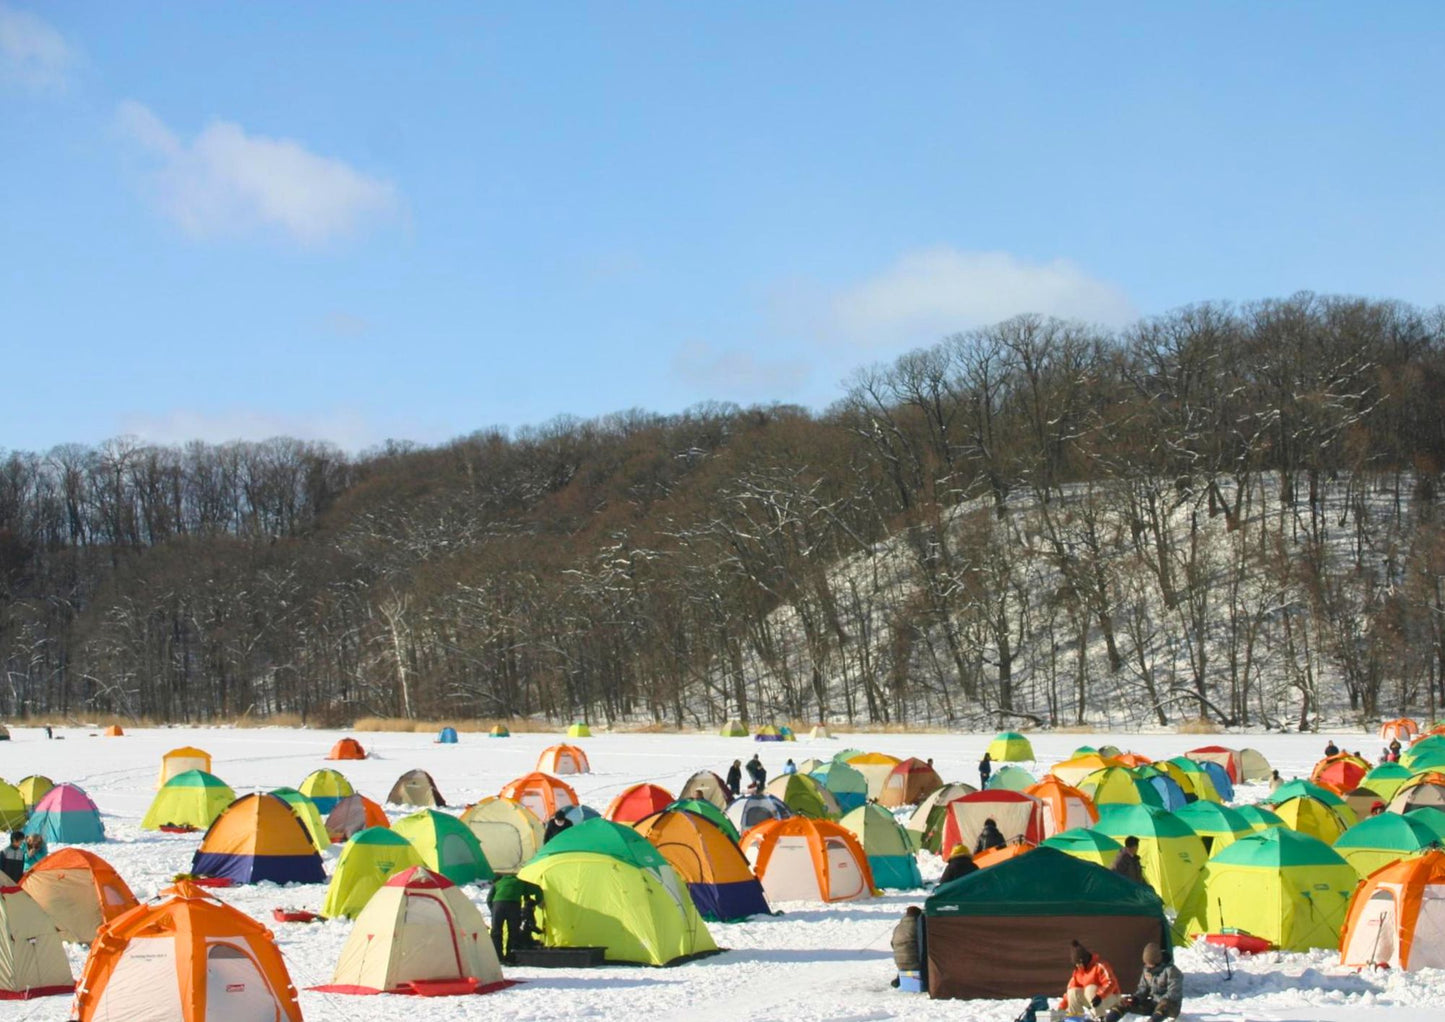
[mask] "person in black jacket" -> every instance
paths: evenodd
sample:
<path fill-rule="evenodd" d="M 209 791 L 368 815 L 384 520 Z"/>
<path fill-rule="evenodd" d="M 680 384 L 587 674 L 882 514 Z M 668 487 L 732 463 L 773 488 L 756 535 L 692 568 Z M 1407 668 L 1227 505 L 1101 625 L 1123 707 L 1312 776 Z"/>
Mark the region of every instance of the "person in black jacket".
<path fill-rule="evenodd" d="M 979 869 L 965 845 L 955 845 L 950 855 L 946 867 L 938 882 L 939 887 L 955 879 L 975 872 Z"/>
<path fill-rule="evenodd" d="M 974 847 L 973 854 L 976 855 L 991 849 L 1005 847 L 1007 842 L 993 818 L 987 818 L 985 822 Z"/>
<path fill-rule="evenodd" d="M 1149 886 L 1143 874 L 1141 861 L 1138 853 L 1139 845 L 1139 838 L 1131 835 L 1125 839 L 1124 845 L 1113 863 L 1112 871 L 1141 886 Z"/>
<path fill-rule="evenodd" d="M 741 792 L 740 788 L 742 771 L 741 761 L 735 759 L 726 774 L 725 782 L 729 790 L 730 798 L 736 798 L 740 796 Z"/>
<path fill-rule="evenodd" d="M 746 765 L 748 775 L 758 794 L 762 794 L 766 781 L 766 770 L 760 761 L 759 756 L 755 754 Z"/>
<path fill-rule="evenodd" d="M 986 789 L 992 772 L 992 762 L 990 753 L 986 750 L 978 765 L 978 769 L 980 780 L 980 789 Z"/>
<path fill-rule="evenodd" d="M 25 871 L 26 849 L 23 844 L 25 835 L 21 830 L 11 832 L 9 844 L 0 854 L 0 871 L 13 883 L 18 884 Z"/>
<path fill-rule="evenodd" d="M 563 809 L 558 809 L 548 821 L 544 831 L 544 844 L 549 842 L 556 836 L 572 826 L 572 823 Z"/>
<path fill-rule="evenodd" d="M 1339 749 L 1332 740 L 1328 740 L 1324 752 L 1324 757 L 1329 757 L 1337 755 L 1340 751 Z"/>

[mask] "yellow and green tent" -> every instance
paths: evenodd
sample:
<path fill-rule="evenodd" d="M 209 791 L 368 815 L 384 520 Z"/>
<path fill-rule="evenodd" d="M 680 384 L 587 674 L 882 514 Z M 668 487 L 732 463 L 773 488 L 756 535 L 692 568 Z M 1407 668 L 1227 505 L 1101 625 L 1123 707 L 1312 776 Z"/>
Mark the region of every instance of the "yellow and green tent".
<path fill-rule="evenodd" d="M 809 775 L 795 773 L 780 775 L 766 785 L 765 792 L 784 802 L 795 814 L 813 819 L 836 820 L 841 816 L 840 804 L 830 791 Z"/>
<path fill-rule="evenodd" d="M 994 762 L 1034 762 L 1035 756 L 1030 740 L 1018 732 L 1006 731 L 998 734 L 987 747 L 987 752 Z"/>
<path fill-rule="evenodd" d="M 1414 814 L 1381 813 L 1367 818 L 1345 831 L 1335 840 L 1333 847 L 1356 871 L 1361 878 L 1399 859 L 1416 853 L 1441 842 L 1440 834 Z"/>
<path fill-rule="evenodd" d="M 575 722 L 567 728 L 567 736 L 575 738 L 587 737 L 591 737 L 592 733 L 589 724 L 582 722 Z"/>
<path fill-rule="evenodd" d="M 1107 805 L 1145 805 L 1162 809 L 1164 805 L 1163 798 L 1155 787 L 1137 776 L 1129 768 L 1112 765 L 1087 776 L 1077 785 L 1078 789 L 1091 798 L 1100 809 Z"/>
<path fill-rule="evenodd" d="M 1036 779 L 1026 770 L 1020 766 L 1006 764 L 995 771 L 991 774 L 987 788 L 993 790 L 1000 789 L 1021 792 L 1037 783 Z"/>
<path fill-rule="evenodd" d="M 719 733 L 722 737 L 748 737 L 748 730 L 739 720 L 729 720 L 721 729 Z"/>
<path fill-rule="evenodd" d="M 458 885 L 493 879 L 495 875 L 488 862 L 478 839 L 467 824 L 450 815 L 429 809 L 423 809 L 395 821 L 390 829 L 409 840 L 428 868 L 443 875 Z"/>
<path fill-rule="evenodd" d="M 1041 843 L 1039 847 L 1053 848 L 1075 858 L 1110 869 L 1123 846 L 1113 838 L 1096 830 L 1085 828 L 1075 828 L 1057 833 Z"/>
<path fill-rule="evenodd" d="M 355 793 L 354 789 L 345 776 L 334 769 L 324 768 L 314 771 L 305 778 L 298 787 L 299 792 L 310 799 L 321 814 L 329 814 L 339 800 Z"/>
<path fill-rule="evenodd" d="M 16 787 L 20 792 L 27 811 L 33 810 L 35 805 L 55 786 L 55 782 L 43 775 L 30 775 L 17 782 Z"/>
<path fill-rule="evenodd" d="M 1288 828 L 1331 844 L 1355 822 L 1354 815 L 1342 799 L 1339 805 L 1331 805 L 1323 800 L 1309 795 L 1298 795 L 1273 804 L 1269 807 Z"/>
<path fill-rule="evenodd" d="M 289 787 L 281 787 L 270 792 L 289 804 L 304 824 L 311 839 L 318 851 L 323 852 L 330 848 L 331 842 L 324 821 L 315 803 L 308 797 L 299 791 Z"/>
<path fill-rule="evenodd" d="M 12 831 L 23 827 L 28 816 L 25 802 L 19 788 L 0 779 L 0 829 Z"/>
<path fill-rule="evenodd" d="M 174 776 L 158 791 L 140 825 L 143 830 L 175 829 L 180 830 L 206 830 L 236 797 L 234 791 L 219 778 L 204 771 L 193 769 Z"/>
<path fill-rule="evenodd" d="M 1238 814 L 1248 821 L 1255 832 L 1262 832 L 1271 828 L 1284 827 L 1285 823 L 1276 814 L 1266 807 L 1258 805 L 1243 805 L 1233 807 Z"/>
<path fill-rule="evenodd" d="M 1192 794 L 1198 799 L 1219 803 L 1223 801 L 1207 770 L 1197 762 L 1186 757 L 1176 757 L 1165 762 L 1178 769 L 1178 775 L 1171 774 L 1187 794 Z M 1154 766 L 1163 766 L 1157 762 Z"/>
<path fill-rule="evenodd" d="M 1174 815 L 1188 824 L 1204 844 L 1206 853 L 1212 856 L 1238 839 L 1255 833 L 1253 823 L 1235 809 L 1208 801 L 1196 801 L 1176 810 Z"/>
<path fill-rule="evenodd" d="M 1100 806 L 1101 818 L 1093 829 L 1112 837 L 1122 845 L 1129 836 L 1139 838 L 1139 853 L 1145 878 L 1167 907 L 1178 909 L 1190 891 L 1207 858 L 1203 843 L 1185 821 L 1162 809 L 1145 805 Z"/>
<path fill-rule="evenodd" d="M 419 854 L 406 838 L 385 827 L 372 827 L 360 831 L 344 846 L 330 881 L 320 914 L 327 918 L 355 918 L 375 892 L 393 875 L 406 869 L 424 865 Z"/>
<path fill-rule="evenodd" d="M 1078 749 L 1069 760 L 1054 764 L 1048 772 L 1064 783 L 1077 788 L 1084 779 L 1095 773 L 1111 767 L 1123 767 L 1116 759 L 1099 756 L 1095 751 L 1082 752 Z"/>
<path fill-rule="evenodd" d="M 1389 802 L 1399 788 L 1414 775 L 1410 769 L 1400 763 L 1390 762 L 1377 765 L 1367 773 L 1361 781 L 1359 786 L 1375 792 L 1383 802 Z"/>
<path fill-rule="evenodd" d="M 1336 947 L 1358 876 L 1350 864 L 1323 842 L 1281 827 L 1240 839 L 1210 859 L 1176 920 L 1176 931 L 1187 937 L 1234 928 L 1264 939 L 1286 952 Z"/>

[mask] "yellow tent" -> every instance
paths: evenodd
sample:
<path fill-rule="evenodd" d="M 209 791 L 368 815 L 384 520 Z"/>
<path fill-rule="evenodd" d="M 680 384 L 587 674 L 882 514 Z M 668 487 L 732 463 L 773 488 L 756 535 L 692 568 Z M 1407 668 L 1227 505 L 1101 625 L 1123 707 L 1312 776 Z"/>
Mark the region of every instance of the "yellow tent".
<path fill-rule="evenodd" d="M 161 788 L 173 777 L 191 770 L 198 770 L 208 774 L 212 772 L 212 758 L 208 752 L 195 747 L 183 746 L 169 751 L 163 755 L 156 787 Z"/>
<path fill-rule="evenodd" d="M 992 760 L 998 762 L 1031 762 L 1036 759 L 1029 739 L 1017 732 L 1008 731 L 999 733 L 989 744 L 987 751 Z"/>
<path fill-rule="evenodd" d="M 868 783 L 868 798 L 873 799 L 878 798 L 888 777 L 901 760 L 886 754 L 873 752 L 856 755 L 846 759 L 847 764 L 863 774 Z"/>
<path fill-rule="evenodd" d="M 1272 811 L 1291 829 L 1331 844 L 1354 823 L 1353 815 L 1346 805 L 1333 806 L 1309 795 L 1301 795 L 1286 800 L 1272 807 Z"/>
<path fill-rule="evenodd" d="M 1083 780 L 1090 775 L 1110 767 L 1118 767 L 1122 765 L 1116 759 L 1101 756 L 1096 753 L 1086 753 L 1056 764 L 1049 771 L 1055 778 L 1072 787 L 1078 787 Z"/>
<path fill-rule="evenodd" d="M 329 883 L 321 915 L 327 918 L 344 917 L 355 918 L 375 892 L 381 888 L 390 877 L 404 870 L 423 865 L 422 859 L 409 840 L 389 828 L 373 827 L 358 832 L 343 848 Z"/>
<path fill-rule="evenodd" d="M 1112 837 L 1122 845 L 1130 835 L 1139 838 L 1139 853 L 1145 878 L 1168 907 L 1177 909 L 1183 904 L 1206 860 L 1205 850 L 1201 840 L 1186 823 L 1167 811 L 1146 805 L 1128 805 L 1101 810 L 1101 819 L 1094 829 Z"/>

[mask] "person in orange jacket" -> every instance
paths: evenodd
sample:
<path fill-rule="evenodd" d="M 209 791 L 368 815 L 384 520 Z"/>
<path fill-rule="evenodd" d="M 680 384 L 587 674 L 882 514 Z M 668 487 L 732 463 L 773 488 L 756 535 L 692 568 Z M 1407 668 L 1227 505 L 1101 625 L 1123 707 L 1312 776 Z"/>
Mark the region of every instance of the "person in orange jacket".
<path fill-rule="evenodd" d="M 1100 1019 L 1105 1012 L 1117 1005 L 1121 999 L 1122 989 L 1113 967 L 1100 956 L 1091 952 L 1078 941 L 1071 941 L 1073 970 L 1065 995 L 1059 1007 L 1073 1015 L 1089 1014 Z"/>

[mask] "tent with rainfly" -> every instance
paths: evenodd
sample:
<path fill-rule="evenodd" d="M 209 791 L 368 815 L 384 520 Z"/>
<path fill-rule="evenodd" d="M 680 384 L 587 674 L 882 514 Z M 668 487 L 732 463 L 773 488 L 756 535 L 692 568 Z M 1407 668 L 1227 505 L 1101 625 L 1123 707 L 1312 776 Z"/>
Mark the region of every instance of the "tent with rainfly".
<path fill-rule="evenodd" d="M 518 802 L 503 798 L 487 797 L 472 805 L 462 814 L 461 819 L 477 839 L 491 869 L 497 874 L 515 874 L 536 852 L 543 844 L 545 827 L 536 814 Z"/>
<path fill-rule="evenodd" d="M 495 875 L 487 861 L 480 843 L 470 828 L 456 817 L 433 810 L 424 809 L 397 820 L 392 826 L 393 830 L 410 841 L 427 868 L 443 875 L 452 883 L 458 885 L 492 880 Z"/>
<path fill-rule="evenodd" d="M 0 887 L 0 985 L 0 1000 L 28 999 L 70 993 L 75 986 L 59 931 L 53 921 L 28 893 L 18 886 Z M 34 1012 L 26 1012 L 27 1018 Z"/>
<path fill-rule="evenodd" d="M 484 921 L 477 907 L 446 877 L 422 867 L 413 867 L 393 875 L 378 889 L 357 917 L 341 951 L 331 983 L 314 989 L 329 994 L 432 993 L 472 994 L 490 992 L 506 985 Z"/>
<path fill-rule="evenodd" d="M 1020 733 L 1012 731 L 998 733 L 988 746 L 987 751 L 991 759 L 996 762 L 1032 762 L 1036 759 L 1031 743 L 1027 737 Z"/>
<path fill-rule="evenodd" d="M 874 897 L 875 887 L 865 851 L 851 832 L 834 823 L 799 817 L 783 820 L 770 820 L 756 826 L 744 835 L 740 846 L 771 901 L 818 901 L 829 902 L 865 899 Z"/>
<path fill-rule="evenodd" d="M 1184 902 L 1206 860 L 1203 843 L 1186 822 L 1164 810 L 1142 805 L 1101 808 L 1101 818 L 1094 828 L 1122 843 L 1130 836 L 1139 837 L 1139 854 L 1145 878 L 1167 907 L 1177 910 Z"/>
<path fill-rule="evenodd" d="M 1385 965 L 1405 972 L 1424 968 L 1445 969 L 1445 852 L 1435 848 L 1419 855 L 1401 859 L 1369 875 L 1352 896 L 1341 935 L 1341 965 L 1355 967 Z"/>
<path fill-rule="evenodd" d="M 174 776 L 158 791 L 140 825 L 142 830 L 191 831 L 206 829 L 236 797 L 234 791 L 218 777 L 200 770 L 189 770 Z"/>
<path fill-rule="evenodd" d="M 1176 924 L 1177 931 L 1190 937 L 1201 933 L 1222 932 L 1227 925 L 1266 940 L 1281 950 L 1296 951 L 1337 946 L 1348 903 L 1358 879 L 1354 869 L 1325 843 L 1283 827 L 1240 839 L 1217 853 L 1204 867 L 1194 889 L 1182 905 Z"/>
<path fill-rule="evenodd" d="M 866 855 L 875 886 L 884 889 L 914 889 L 922 886 L 922 879 L 907 833 L 890 812 L 878 804 L 871 803 L 857 808 L 842 817 L 838 825 L 854 834 Z"/>
<path fill-rule="evenodd" d="M 270 1022 L 302 1022 L 302 1015 L 286 965 L 270 931 L 252 917 L 217 900 L 195 884 L 182 881 L 162 894 L 169 896 L 159 904 L 139 904 L 104 926 L 87 957 L 74 1004 L 74 1019 L 83 1022 L 213 1022 L 217 1020 L 266 1020 Z"/>
<path fill-rule="evenodd" d="M 392 876 L 407 869 L 424 865 L 420 856 L 409 840 L 388 828 L 369 828 L 359 832 L 344 846 L 330 880 L 320 914 L 326 918 L 356 918 L 371 897 Z"/>
<path fill-rule="evenodd" d="M 207 831 L 194 855 L 190 872 L 199 876 L 228 880 L 234 883 L 324 883 L 326 879 L 320 856 L 302 820 L 285 800 L 270 794 L 249 794 L 239 798 L 218 816 Z"/>
<path fill-rule="evenodd" d="M 93 943 L 101 925 L 139 904 L 128 885 L 104 859 L 94 853 L 78 848 L 66 848 L 48 854 L 23 875 L 20 884 L 53 921 L 64 941 L 85 944 Z"/>
<path fill-rule="evenodd" d="M 169 751 L 163 755 L 156 785 L 158 789 L 162 787 L 170 780 L 179 774 L 192 770 L 197 770 L 210 773 L 212 769 L 212 757 L 204 750 L 189 746 L 183 746 Z"/>
<path fill-rule="evenodd" d="M 346 777 L 334 769 L 323 768 L 312 772 L 298 785 L 298 790 L 312 800 L 320 813 L 329 814 L 340 800 L 354 794 L 354 789 Z"/>
<path fill-rule="evenodd" d="M 545 911 L 542 939 L 547 947 L 604 946 L 606 960 L 660 966 L 718 950 L 699 914 L 685 883 L 657 849 L 633 829 L 598 818 L 570 828 L 550 841 L 518 874 L 519 878 L 542 888 Z"/>
<path fill-rule="evenodd" d="M 42 798 L 25 824 L 25 835 L 38 835 L 48 844 L 77 844 L 100 843 L 107 839 L 98 808 L 85 792 L 76 785 L 62 783 L 55 787 Z"/>
<path fill-rule="evenodd" d="M 1052 847 L 1042 846 L 1028 853 L 939 886 L 924 903 L 928 986 L 931 998 L 1025 998 L 1060 987 L 1059 958 L 1067 954 L 1069 938 L 1076 939 L 1114 964 L 1124 990 L 1133 990 L 1141 971 L 1141 952 L 1148 942 L 1170 945 L 1163 906 L 1153 890 Z"/>
<path fill-rule="evenodd" d="M 684 811 L 663 811 L 636 823 L 633 828 L 660 852 L 686 884 L 699 914 L 707 921 L 727 922 L 770 913 L 762 888 L 734 841 L 707 818 Z"/>

